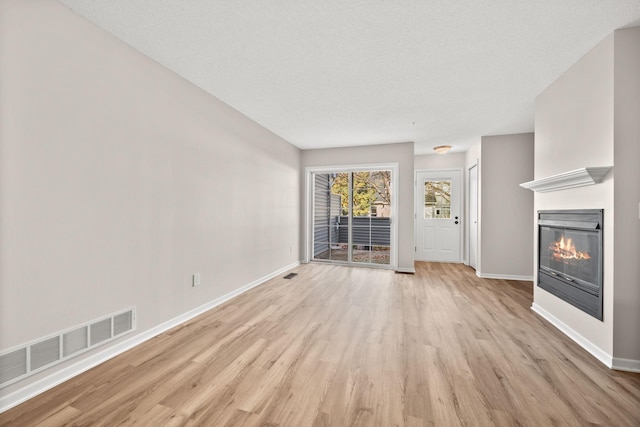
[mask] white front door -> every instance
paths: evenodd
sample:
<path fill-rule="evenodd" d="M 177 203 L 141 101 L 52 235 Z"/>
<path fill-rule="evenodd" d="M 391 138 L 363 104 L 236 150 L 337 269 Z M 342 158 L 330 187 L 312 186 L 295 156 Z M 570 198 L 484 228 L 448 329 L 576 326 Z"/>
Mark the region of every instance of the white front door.
<path fill-rule="evenodd" d="M 461 231 L 462 225 L 460 204 L 461 190 L 461 170 L 444 170 L 440 171 L 428 171 L 416 172 L 416 260 L 420 261 L 461 262 Z"/>

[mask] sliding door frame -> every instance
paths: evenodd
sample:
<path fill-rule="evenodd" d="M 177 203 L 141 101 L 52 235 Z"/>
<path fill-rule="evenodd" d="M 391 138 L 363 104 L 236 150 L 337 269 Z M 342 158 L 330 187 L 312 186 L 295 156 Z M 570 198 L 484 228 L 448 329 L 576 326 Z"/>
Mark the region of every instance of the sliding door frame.
<path fill-rule="evenodd" d="M 392 175 L 391 186 L 392 197 L 391 204 L 392 214 L 390 218 L 391 222 L 391 232 L 390 265 L 381 265 L 366 263 L 353 263 L 344 265 L 376 268 L 397 269 L 398 261 L 398 192 L 399 164 L 396 162 L 392 163 L 356 164 L 305 167 L 305 192 L 304 215 L 304 234 L 305 238 L 303 263 L 311 262 L 312 257 L 314 240 L 313 227 L 313 222 L 314 184 L 313 175 L 317 173 L 325 173 L 329 174 L 333 173 L 354 172 L 386 170 L 390 170 Z"/>

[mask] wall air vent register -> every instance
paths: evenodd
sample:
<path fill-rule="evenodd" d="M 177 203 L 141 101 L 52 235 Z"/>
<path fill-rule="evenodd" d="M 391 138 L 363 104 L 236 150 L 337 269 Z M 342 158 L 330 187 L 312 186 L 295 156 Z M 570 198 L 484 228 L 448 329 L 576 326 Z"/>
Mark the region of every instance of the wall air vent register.
<path fill-rule="evenodd" d="M 58 333 L 54 335 L 48 336 L 0 353 L 0 389 L 68 359 L 74 357 L 135 330 L 135 308 L 131 308 L 125 311 L 92 321 Z"/>

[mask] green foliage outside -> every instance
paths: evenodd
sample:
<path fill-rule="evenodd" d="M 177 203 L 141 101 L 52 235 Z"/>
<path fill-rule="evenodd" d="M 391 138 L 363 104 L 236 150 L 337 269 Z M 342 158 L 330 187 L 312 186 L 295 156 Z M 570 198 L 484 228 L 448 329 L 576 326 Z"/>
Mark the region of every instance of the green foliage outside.
<path fill-rule="evenodd" d="M 353 172 L 353 215 L 357 217 L 360 216 L 370 216 L 371 212 L 371 207 L 376 200 L 390 202 L 390 171 L 375 171 L 373 172 Z M 341 201 L 342 215 L 348 215 L 349 210 L 348 201 L 349 173 L 339 173 L 335 178 L 332 184 L 332 193 L 341 195 Z"/>
<path fill-rule="evenodd" d="M 451 181 L 425 181 L 425 218 L 441 218 L 448 219 L 450 218 L 451 192 Z"/>

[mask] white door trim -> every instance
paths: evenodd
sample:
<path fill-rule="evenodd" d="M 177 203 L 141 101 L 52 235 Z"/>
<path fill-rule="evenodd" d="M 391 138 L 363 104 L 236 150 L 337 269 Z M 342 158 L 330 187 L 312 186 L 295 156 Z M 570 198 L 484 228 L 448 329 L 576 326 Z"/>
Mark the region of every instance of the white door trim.
<path fill-rule="evenodd" d="M 467 168 L 466 214 L 467 221 L 465 221 L 467 233 L 465 237 L 466 247 L 466 256 L 467 260 L 466 265 L 471 266 L 471 222 L 472 218 L 471 211 L 471 170 L 475 168 L 476 174 L 476 221 L 478 218 L 478 205 L 479 199 L 478 195 L 479 185 L 479 162 L 476 158 L 476 162 Z M 477 244 L 476 249 L 476 258 L 475 260 L 476 264 L 473 268 L 479 271 L 479 248 Z M 478 242 L 478 224 L 476 224 L 476 245 Z"/>
<path fill-rule="evenodd" d="M 310 262 L 313 242 L 313 231 L 311 225 L 313 221 L 313 182 L 311 179 L 312 173 L 330 173 L 373 170 L 390 170 L 392 173 L 392 181 L 391 186 L 392 196 L 391 205 L 392 209 L 391 224 L 391 235 L 390 264 L 388 268 L 397 270 L 398 262 L 398 201 L 399 163 L 394 162 L 392 163 L 354 164 L 342 165 L 320 166 L 311 166 L 305 167 L 305 177 L 304 232 L 305 239 L 304 250 L 304 263 Z M 358 266 L 367 267 L 376 267 L 378 266 L 367 264 L 358 265 Z"/>
<path fill-rule="evenodd" d="M 463 203 L 464 199 L 463 195 L 464 191 L 464 178 L 463 168 L 448 168 L 444 169 L 418 169 L 414 171 L 414 241 L 417 246 L 418 240 L 418 225 L 417 216 L 420 206 L 416 202 L 418 195 L 417 178 L 419 173 L 443 173 L 455 171 L 459 173 L 461 178 L 460 183 L 461 188 L 459 190 L 458 197 L 461 208 L 460 211 L 466 213 Z M 464 238 L 465 234 L 464 225 L 461 229 L 459 240 L 459 258 L 457 263 L 463 263 L 464 253 L 463 248 Z M 461 224 L 465 224 L 462 220 Z M 414 250 L 414 256 L 415 254 L 415 248 Z"/>

